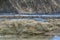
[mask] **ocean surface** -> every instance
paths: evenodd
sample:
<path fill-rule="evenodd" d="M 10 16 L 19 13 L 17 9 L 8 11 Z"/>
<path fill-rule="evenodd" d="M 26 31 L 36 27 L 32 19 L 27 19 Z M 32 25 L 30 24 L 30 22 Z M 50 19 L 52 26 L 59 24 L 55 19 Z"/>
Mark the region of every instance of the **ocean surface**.
<path fill-rule="evenodd" d="M 40 13 L 42 14 L 38 13 L 22 13 L 18 14 L 14 13 L 0 13 L 0 17 L 1 17 L 5 16 L 3 17 L 8 16 L 10 17 L 15 16 L 24 16 L 28 18 L 0 18 L 0 20 L 7 19 L 16 19 L 14 20 L 19 19 L 32 19 L 38 21 L 45 21 L 46 18 L 49 18 L 54 19 L 52 18 L 60 19 L 60 13 L 56 13 L 48 14 L 44 14 Z M 34 18 L 30 18 L 33 16 L 34 16 Z M 35 19 L 35 17 L 36 17 L 36 18 Z M 41 17 L 42 17 L 42 18 L 41 19 Z"/>

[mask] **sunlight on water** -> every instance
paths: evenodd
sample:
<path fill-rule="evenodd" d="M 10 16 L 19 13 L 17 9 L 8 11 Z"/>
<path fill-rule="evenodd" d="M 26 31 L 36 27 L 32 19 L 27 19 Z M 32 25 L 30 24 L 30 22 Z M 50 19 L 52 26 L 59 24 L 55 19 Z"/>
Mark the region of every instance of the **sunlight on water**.
<path fill-rule="evenodd" d="M 52 40 L 60 40 L 60 36 L 54 36 Z"/>

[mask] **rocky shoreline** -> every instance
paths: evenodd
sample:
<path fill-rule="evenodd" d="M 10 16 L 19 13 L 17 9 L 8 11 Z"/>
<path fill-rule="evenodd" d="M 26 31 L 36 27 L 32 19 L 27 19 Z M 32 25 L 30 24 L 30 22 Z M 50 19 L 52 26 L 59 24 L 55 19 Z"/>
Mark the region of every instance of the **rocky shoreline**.
<path fill-rule="evenodd" d="M 53 35 L 51 33 L 59 27 L 55 25 L 51 22 L 52 23 L 48 22 L 38 22 L 34 20 L 29 20 L 25 19 L 27 20 L 1 20 L 0 23 L 0 33 L 4 35 L 8 35 L 12 34 L 19 35 L 32 35 L 30 36 L 35 35 Z"/>

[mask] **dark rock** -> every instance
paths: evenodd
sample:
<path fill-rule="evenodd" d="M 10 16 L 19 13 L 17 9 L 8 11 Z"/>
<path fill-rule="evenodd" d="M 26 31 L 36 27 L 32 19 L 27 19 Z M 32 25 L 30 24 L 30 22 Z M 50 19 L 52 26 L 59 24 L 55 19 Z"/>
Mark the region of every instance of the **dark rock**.
<path fill-rule="evenodd" d="M 22 12 L 22 13 L 27 13 L 28 12 L 28 13 L 33 13 L 34 12 L 34 13 L 55 13 L 56 12 L 56 13 L 60 13 L 60 3 L 59 3 L 60 2 L 59 0 L 2 0 L 0 1 L 0 13 L 9 13 L 12 12 L 12 13 L 21 13 Z M 16 3 L 16 2 L 18 2 Z M 17 3 L 18 3 L 18 4 Z"/>

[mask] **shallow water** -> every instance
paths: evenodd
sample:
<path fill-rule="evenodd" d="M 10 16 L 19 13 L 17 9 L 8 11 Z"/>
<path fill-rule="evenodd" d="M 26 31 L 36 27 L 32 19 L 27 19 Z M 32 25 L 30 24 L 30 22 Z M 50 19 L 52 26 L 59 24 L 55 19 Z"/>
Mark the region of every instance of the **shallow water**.
<path fill-rule="evenodd" d="M 51 39 L 54 40 L 60 40 L 60 36 L 55 36 Z"/>
<path fill-rule="evenodd" d="M 16 19 L 32 19 L 37 21 L 45 21 L 46 18 L 49 18 L 50 17 L 50 18 L 53 18 L 54 17 L 55 18 L 56 17 L 56 18 L 60 18 L 60 14 L 43 14 L 43 15 L 40 15 L 40 14 L 34 14 L 34 15 L 33 14 L 26 14 L 24 15 L 24 14 L 15 14 L 13 15 L 13 14 L 10 14 L 10 15 L 8 14 L 6 15 L 6 14 L 2 14 L 2 15 L 0 15 L 0 17 L 2 17 L 2 16 L 9 16 L 10 17 L 10 16 L 26 16 L 27 18 L 0 18 L 0 20 L 3 20 L 3 19 L 15 19 L 16 20 Z M 34 16 L 35 17 L 35 16 L 39 18 L 31 18 L 31 16 Z M 43 17 L 42 19 L 41 17 Z M 45 18 L 45 19 L 44 18 Z"/>

